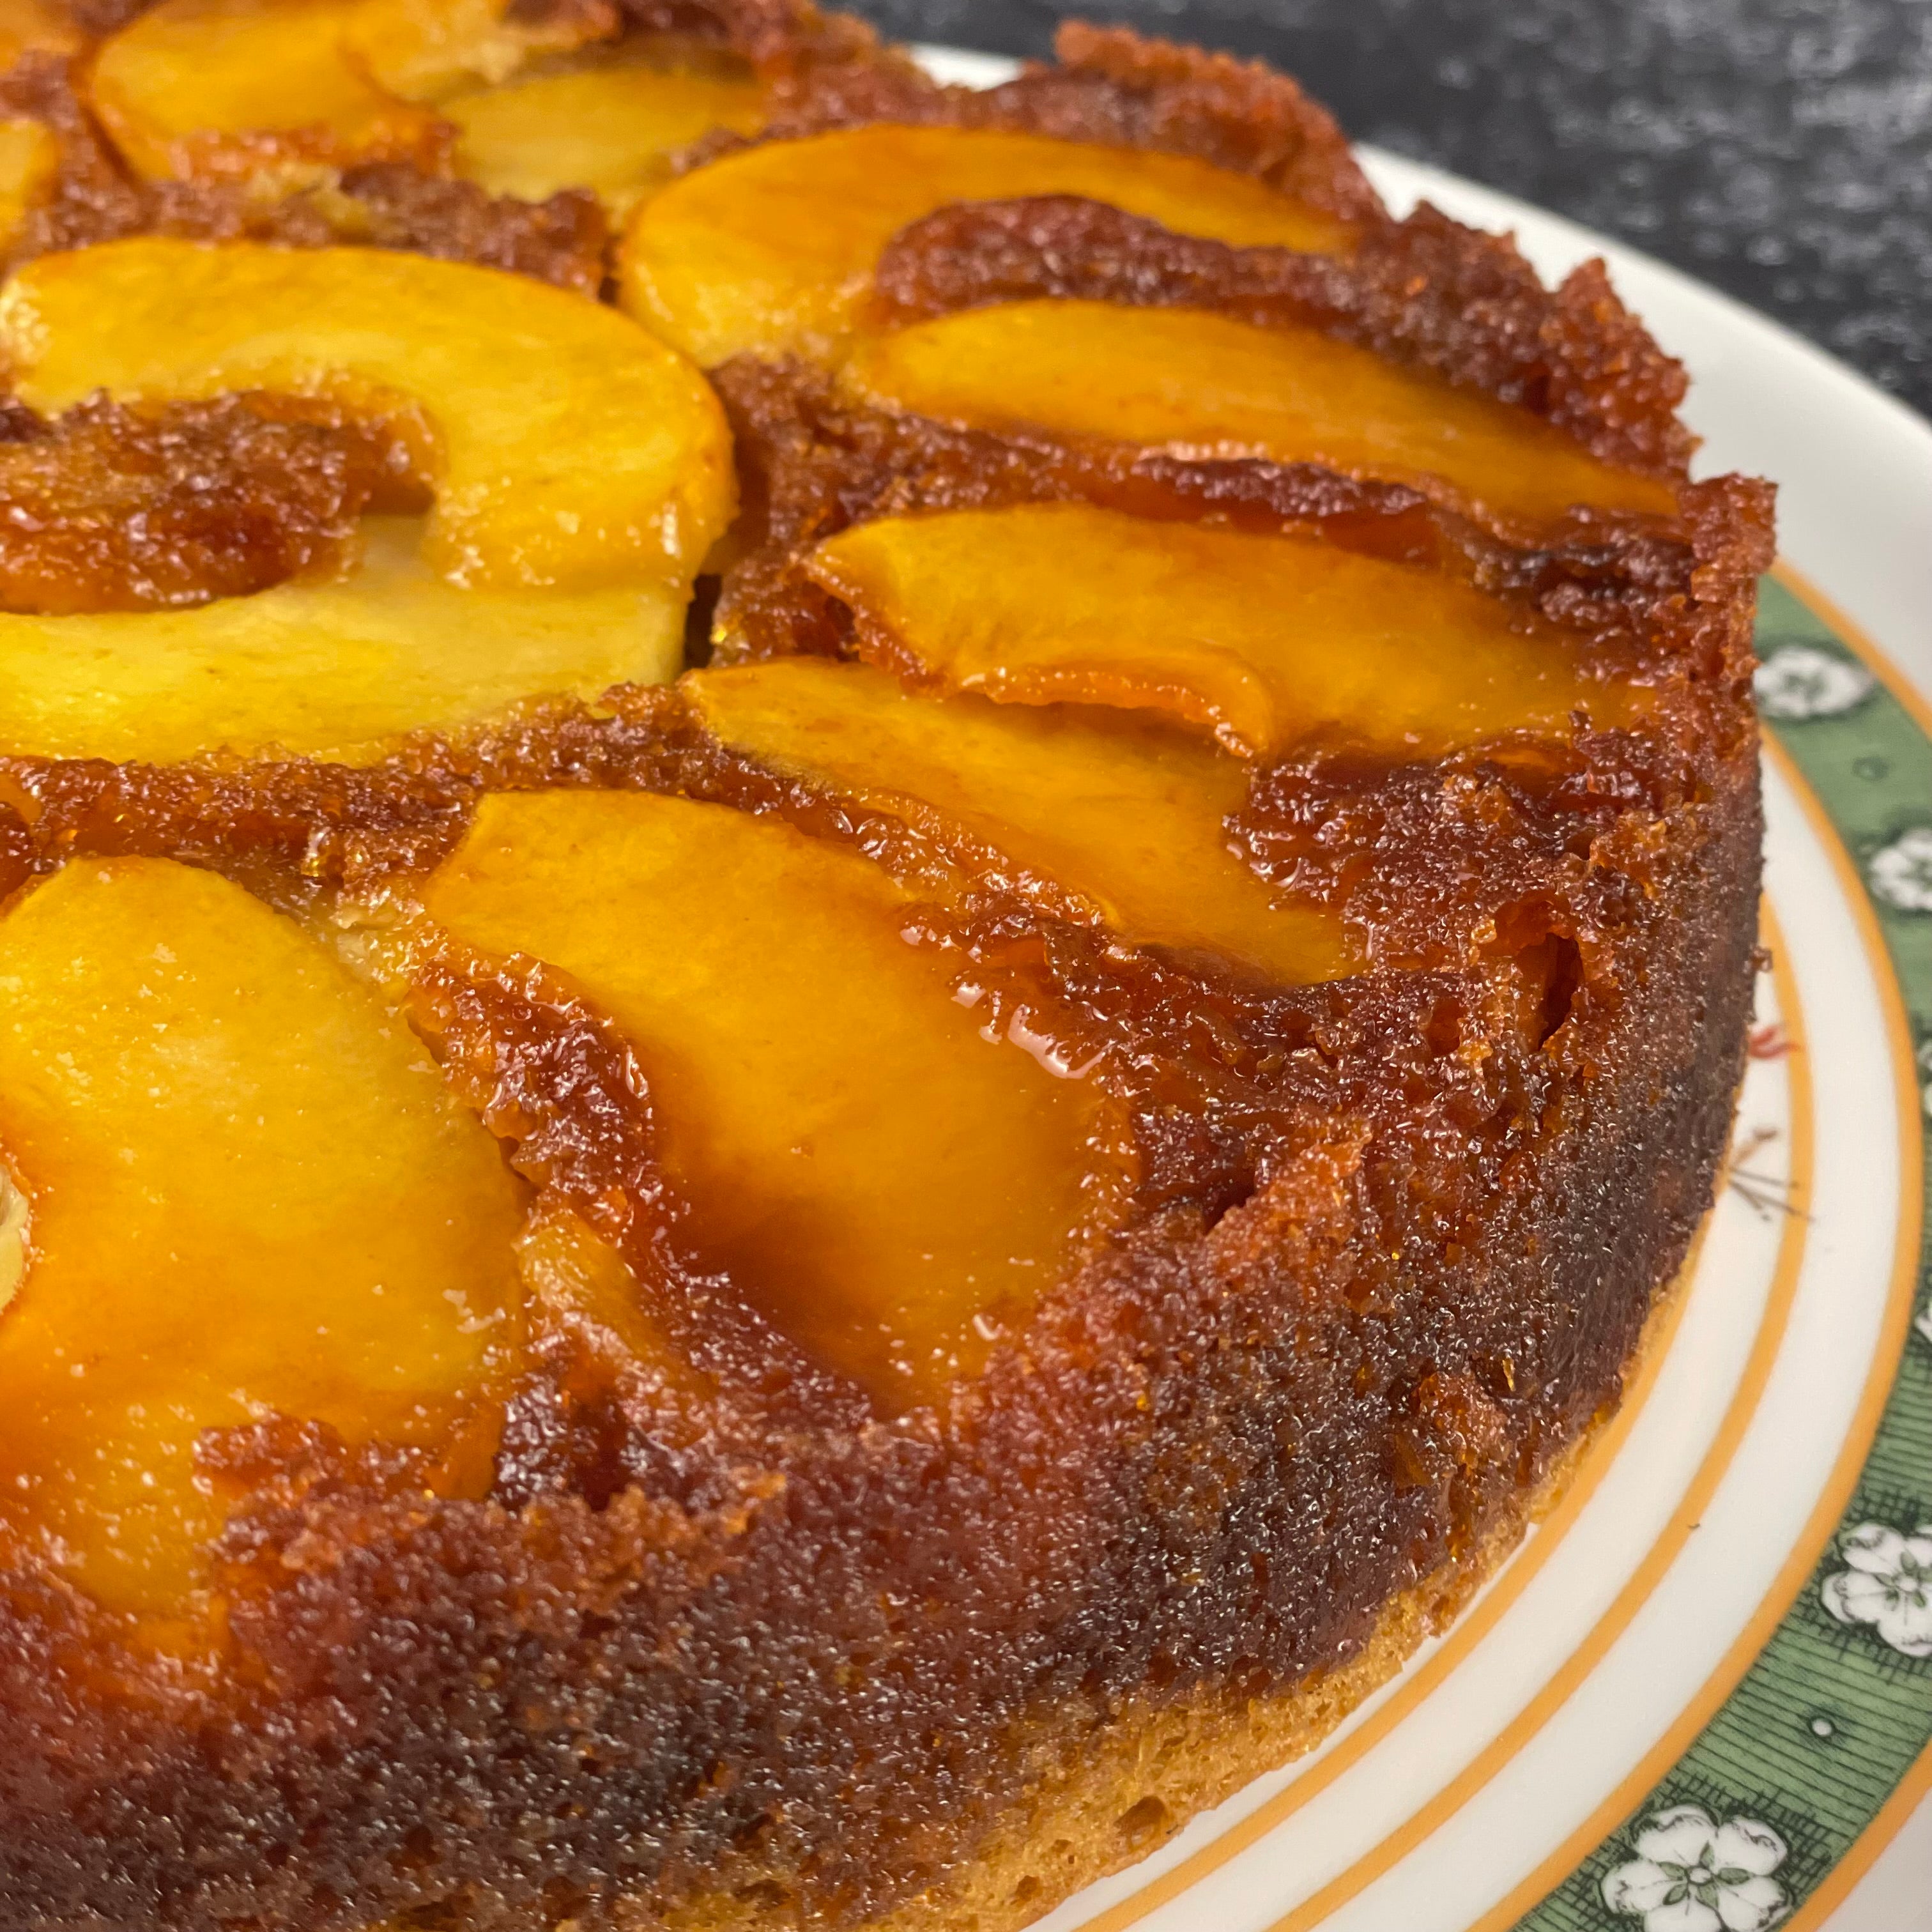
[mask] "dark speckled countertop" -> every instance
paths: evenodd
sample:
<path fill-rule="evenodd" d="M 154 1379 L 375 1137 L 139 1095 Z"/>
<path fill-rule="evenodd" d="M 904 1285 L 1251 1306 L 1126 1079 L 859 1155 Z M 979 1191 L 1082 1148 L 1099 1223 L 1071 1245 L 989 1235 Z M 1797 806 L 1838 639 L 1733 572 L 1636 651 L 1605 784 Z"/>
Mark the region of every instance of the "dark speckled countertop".
<path fill-rule="evenodd" d="M 891 34 L 1014 53 L 1045 53 L 1056 20 L 1068 11 L 1267 58 L 1294 73 L 1337 112 L 1350 135 L 1433 162 L 1566 214 L 1672 262 L 1811 337 L 1927 414 L 1932 414 L 1932 0 L 1115 0 L 1073 8 L 1041 0 L 855 0 Z"/>

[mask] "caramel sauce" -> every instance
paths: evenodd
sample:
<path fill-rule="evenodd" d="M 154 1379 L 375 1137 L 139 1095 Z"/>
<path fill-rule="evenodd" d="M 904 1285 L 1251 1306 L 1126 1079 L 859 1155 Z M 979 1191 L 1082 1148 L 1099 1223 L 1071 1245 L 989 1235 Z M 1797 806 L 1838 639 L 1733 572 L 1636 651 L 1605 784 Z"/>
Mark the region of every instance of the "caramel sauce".
<path fill-rule="evenodd" d="M 806 572 L 854 612 L 860 651 L 886 664 L 909 666 L 948 690 L 978 692 L 1002 702 L 1108 705 L 1166 712 L 1210 730 L 1232 751 L 1261 755 L 1319 736 L 1409 756 L 1436 756 L 1515 729 L 1567 734 L 1573 712 L 1620 724 L 1633 715 L 1633 693 L 1587 676 L 1576 642 L 1450 577 L 1302 538 L 1241 533 L 1066 503 L 878 519 L 826 539 L 806 560 Z"/>
<path fill-rule="evenodd" d="M 1178 231 L 1240 243 L 1325 250 L 1346 247 L 1349 231 L 1343 224 L 1252 177 L 1186 155 L 1001 129 L 874 124 L 754 147 L 686 174 L 638 209 L 626 235 L 621 272 L 624 304 L 708 368 L 741 352 L 831 354 L 856 326 L 860 298 L 884 248 L 900 228 L 946 203 L 1050 194 L 1090 196 L 1154 218 Z"/>
<path fill-rule="evenodd" d="M 46 423 L 16 408 L 14 440 L 0 442 L 0 610 L 43 615 L 177 608 L 259 591 L 300 573 L 326 575 L 345 564 L 365 507 L 406 508 L 417 494 L 406 448 L 381 428 L 326 405 L 291 398 L 229 394 L 207 402 L 133 410 L 98 397 Z"/>
<path fill-rule="evenodd" d="M 491 1390 L 518 1346 L 512 1252 L 520 1207 L 488 1135 L 445 1094 L 422 1046 L 313 940 L 226 880 L 164 860 L 75 861 L 0 917 L 0 1151 L 28 1205 L 24 1270 L 0 1328 L 0 1529 L 110 1606 L 175 1610 L 200 1582 L 225 1504 L 196 1454 L 204 1432 L 251 1424 L 273 1413 L 323 1423 L 352 1446 L 380 1441 L 413 1453 L 421 1485 L 446 1494 L 485 1490 L 498 1412 Z"/>
<path fill-rule="evenodd" d="M 529 955 L 561 971 L 621 1028 L 643 1068 L 664 1170 L 688 1208 L 680 1238 L 824 1362 L 860 1382 L 888 1412 L 932 1399 L 950 1380 L 970 1372 L 1060 1275 L 1087 1210 L 1090 1170 L 1100 1163 L 1100 1096 L 1004 1040 L 986 1040 L 976 1017 L 953 997 L 947 957 L 908 943 L 915 908 L 886 874 L 854 853 L 718 806 L 647 795 L 556 792 L 486 798 L 465 842 L 431 880 L 423 896 L 429 914 L 459 943 L 496 956 Z"/>
<path fill-rule="evenodd" d="M 796 659 L 691 674 L 684 687 L 706 727 L 724 744 L 911 821 L 975 869 L 1027 890 L 1052 908 L 1106 926 L 1129 940 L 1204 953 L 1289 984 L 1340 977 L 1352 968 L 1340 923 L 1322 912 L 1281 902 L 1232 852 L 1225 823 L 1246 796 L 1244 765 L 1192 738 L 1132 718 L 1060 706 L 1002 707 L 972 696 L 934 699 L 908 694 L 890 676 L 868 667 Z"/>
<path fill-rule="evenodd" d="M 1390 363 L 1369 350 L 1301 326 L 1261 327 L 1200 308 L 1138 308 L 1082 300 L 1037 300 L 973 308 L 860 340 L 843 372 L 843 386 L 854 398 L 970 428 L 1048 434 L 1137 443 L 1192 459 L 1319 464 L 1345 475 L 1396 482 L 1532 532 L 1547 527 L 1576 505 L 1667 514 L 1676 500 L 1670 484 L 1594 459 L 1557 428 L 1492 398 Z"/>

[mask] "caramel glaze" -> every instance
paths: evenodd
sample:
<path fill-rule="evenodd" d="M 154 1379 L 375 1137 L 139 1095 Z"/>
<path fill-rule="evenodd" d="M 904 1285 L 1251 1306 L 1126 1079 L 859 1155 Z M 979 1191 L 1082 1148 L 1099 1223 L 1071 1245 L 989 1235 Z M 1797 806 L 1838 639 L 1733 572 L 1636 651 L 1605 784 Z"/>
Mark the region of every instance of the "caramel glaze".
<path fill-rule="evenodd" d="M 816 1913 L 853 1924 L 945 1878 L 1025 1784 L 1029 1740 L 1071 1710 L 1102 1724 L 1130 1698 L 1285 1688 L 1354 1653 L 1388 1598 L 1476 1543 L 1616 1394 L 1634 1338 L 1708 1202 L 1741 1064 L 1755 954 L 1760 812 L 1748 680 L 1753 586 L 1770 556 L 1769 491 L 1736 478 L 1681 486 L 1673 519 L 1576 513 L 1538 549 L 1514 549 L 1407 490 L 1259 462 L 1214 463 L 950 429 L 842 404 L 818 374 L 740 362 L 720 374 L 738 433 L 748 514 L 718 605 L 720 654 L 848 653 L 850 614 L 796 567 L 813 542 L 858 520 L 912 509 L 1064 500 L 1311 535 L 1457 572 L 1609 652 L 1656 694 L 1647 730 L 1497 741 L 1432 763 L 1393 764 L 1334 747 L 1258 764 L 1230 831 L 1270 879 L 1340 912 L 1374 968 L 1336 984 L 1268 990 L 1062 920 L 948 859 L 907 824 L 712 742 L 678 690 L 617 691 L 599 708 L 542 704 L 486 737 L 423 740 L 368 770 L 290 763 L 166 768 L 0 759 L 0 897 L 80 853 L 170 855 L 222 872 L 284 910 L 338 928 L 408 900 L 490 790 L 572 784 L 667 791 L 770 816 L 860 850 L 917 892 L 917 929 L 996 1022 L 1013 1016 L 1102 1085 L 1131 1125 L 1136 1178 L 1122 1228 L 941 1403 L 886 1420 L 686 1252 L 654 1151 L 651 1098 L 620 1038 L 544 970 L 439 951 L 412 969 L 412 1016 L 520 1174 L 621 1252 L 674 1363 L 542 1307 L 488 1499 L 435 1501 L 314 1426 L 269 1424 L 206 1439 L 203 1464 L 241 1502 L 216 1554 L 226 1622 L 190 1645 L 146 1642 L 46 1572 L 0 1573 L 0 1895 L 8 1922 L 54 1928 L 628 1925 L 720 1894 L 778 1925 Z M 1228 63 L 1069 28 L 1070 64 L 999 91 L 1040 126 L 1180 146 L 1277 176 L 1381 236 L 1372 196 L 1292 87 Z M 1537 382 L 1526 337 L 1444 302 L 1440 327 L 1466 380 L 1546 413 L 1594 408 L 1644 463 L 1681 475 L 1666 367 L 1616 388 L 1616 314 L 1583 303 L 1576 339 L 1605 344 L 1604 380 Z M 850 27 L 830 28 L 820 122 L 947 99 Z"/>
<path fill-rule="evenodd" d="M 0 610 L 51 614 L 178 608 L 256 592 L 300 573 L 326 574 L 345 562 L 363 511 L 413 506 L 410 456 L 393 436 L 328 404 L 278 396 L 230 394 L 208 401 L 134 409 L 99 396 L 49 422 L 14 404 L 0 426 L 0 489 L 9 513 L 0 527 Z"/>

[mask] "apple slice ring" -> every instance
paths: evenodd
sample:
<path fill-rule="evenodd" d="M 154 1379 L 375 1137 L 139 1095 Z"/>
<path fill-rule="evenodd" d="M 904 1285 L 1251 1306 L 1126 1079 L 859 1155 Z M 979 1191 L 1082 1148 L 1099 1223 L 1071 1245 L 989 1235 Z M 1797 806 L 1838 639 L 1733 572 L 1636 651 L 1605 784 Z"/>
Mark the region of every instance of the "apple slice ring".
<path fill-rule="evenodd" d="M 188 609 L 0 616 L 0 753 L 169 762 L 224 751 L 370 762 L 413 730 L 459 731 L 538 695 L 592 700 L 614 683 L 663 682 L 681 668 L 684 615 L 694 574 L 732 518 L 736 488 L 723 410 L 694 368 L 612 308 L 512 274 L 382 250 L 207 245 L 151 237 L 38 260 L 0 292 L 0 338 L 22 403 L 52 416 L 100 392 L 134 405 L 204 400 L 242 390 L 322 398 L 381 422 L 407 446 L 434 504 L 426 519 L 370 518 L 360 560 L 333 580 L 294 580 Z"/>

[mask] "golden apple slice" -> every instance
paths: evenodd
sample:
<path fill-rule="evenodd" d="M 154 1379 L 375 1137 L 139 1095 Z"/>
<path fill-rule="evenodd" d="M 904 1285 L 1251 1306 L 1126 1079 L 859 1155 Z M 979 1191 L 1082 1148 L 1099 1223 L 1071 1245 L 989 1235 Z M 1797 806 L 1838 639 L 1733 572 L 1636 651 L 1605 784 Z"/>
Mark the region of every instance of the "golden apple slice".
<path fill-rule="evenodd" d="M 425 541 L 427 560 L 456 583 L 481 586 L 552 585 L 578 590 L 652 581 L 686 586 L 731 516 L 734 488 L 728 433 L 720 406 L 698 373 L 644 330 L 610 308 L 518 274 L 394 252 L 343 248 L 302 250 L 142 238 L 32 261 L 0 293 L 0 340 L 23 402 L 52 414 L 102 388 L 122 400 L 201 399 L 242 388 L 328 395 L 416 427 L 436 502 Z"/>
<path fill-rule="evenodd" d="M 1233 854 L 1223 822 L 1246 797 L 1246 767 L 1206 745 L 1115 712 L 992 705 L 978 698 L 926 698 L 907 695 L 886 673 L 868 667 L 800 658 L 690 674 L 685 686 L 710 733 L 773 768 L 811 778 L 916 824 L 965 862 L 1020 871 L 1047 903 L 1105 925 L 1130 940 L 1214 955 L 1280 982 L 1306 983 L 1343 976 L 1354 964 L 1340 922 L 1312 908 L 1277 905 L 1268 887 Z"/>
<path fill-rule="evenodd" d="M 616 32 L 620 18 L 614 7 L 586 4 L 556 8 L 549 17 L 525 17 L 512 0 L 356 0 L 346 9 L 341 35 L 341 56 L 396 97 L 412 101 L 440 103 L 452 94 L 507 80 L 535 56 L 568 52 Z"/>
<path fill-rule="evenodd" d="M 136 172 L 150 178 L 268 175 L 298 179 L 356 162 L 403 159 L 433 166 L 447 142 L 447 130 L 433 114 L 387 92 L 344 55 L 342 36 L 356 7 L 351 0 L 163 0 L 107 40 L 98 54 L 88 85 L 92 104 L 114 142 Z"/>
<path fill-rule="evenodd" d="M 566 974 L 631 1041 L 648 1081 L 664 1166 L 690 1208 L 684 1232 L 699 1253 L 821 1360 L 858 1379 L 890 1410 L 922 1400 L 984 1357 L 987 1340 L 1053 1281 L 1081 1218 L 1099 1098 L 1084 1082 L 1055 1076 L 1013 1045 L 989 1043 L 951 992 L 946 961 L 905 941 L 906 900 L 885 875 L 858 854 L 718 806 L 658 796 L 566 792 L 487 797 L 470 835 L 426 890 L 428 910 L 459 941 L 492 954 L 530 954 Z"/>
<path fill-rule="evenodd" d="M 830 356 L 854 328 L 857 305 L 886 242 L 908 224 L 950 203 L 1042 194 L 1082 195 L 1157 220 L 1179 232 L 1234 243 L 1329 250 L 1346 245 L 1346 230 L 1252 177 L 1185 156 L 1001 130 L 874 124 L 740 151 L 686 175 L 638 210 L 627 231 L 620 271 L 624 304 L 708 368 L 742 352 Z"/>
<path fill-rule="evenodd" d="M 622 218 L 644 194 L 670 178 L 670 155 L 716 128 L 754 133 L 764 121 L 761 91 L 753 80 L 718 74 L 628 63 L 547 74 L 455 95 L 442 103 L 441 111 L 460 130 L 454 162 L 458 172 L 494 193 L 539 201 L 566 187 L 586 187 L 598 194 L 615 218 Z"/>
<path fill-rule="evenodd" d="M 61 157 L 58 138 L 46 124 L 31 119 L 0 119 L 0 252 L 10 248 L 17 240 L 29 214 L 47 197 L 58 172 Z"/>
<path fill-rule="evenodd" d="M 854 527 L 821 544 L 806 562 L 807 573 L 853 608 L 862 649 L 889 663 L 911 661 L 946 687 L 1030 705 L 1066 702 L 1165 710 L 1211 729 L 1231 750 L 1270 753 L 1318 732 L 1401 753 L 1431 756 L 1512 729 L 1566 730 L 1573 710 L 1621 721 L 1631 706 L 1628 688 L 1585 680 L 1580 652 L 1499 602 L 1432 572 L 1370 557 L 1307 538 L 1248 534 L 1134 518 L 1084 505 L 1060 503 L 880 520 Z"/>
<path fill-rule="evenodd" d="M 223 750 L 250 755 L 278 750 L 355 764 L 374 761 L 414 730 L 463 730 L 537 693 L 593 700 L 616 683 L 668 682 L 683 667 L 683 592 L 663 584 L 580 590 L 460 590 L 425 568 L 414 519 L 369 519 L 363 562 L 339 581 L 289 581 L 262 592 L 180 610 L 41 616 L 0 614 L 0 753 L 170 763 Z"/>
<path fill-rule="evenodd" d="M 106 1604 L 150 1610 L 176 1605 L 196 1583 L 223 1507 L 194 1455 L 201 1432 L 279 1414 L 325 1422 L 352 1445 L 381 1441 L 420 1450 L 427 1487 L 480 1494 L 488 1483 L 502 1374 L 518 1346 L 514 1256 L 520 1204 L 494 1142 L 450 1097 L 422 1047 L 318 943 L 222 878 L 165 860 L 75 861 L 0 918 L 0 1152 L 29 1204 L 24 1277 L 0 1319 L 0 1518 Z"/>
<path fill-rule="evenodd" d="M 27 1198 L 4 1164 L 0 1164 L 0 1313 L 3 1313 L 23 1279 L 26 1265 L 26 1237 L 28 1219 Z"/>
<path fill-rule="evenodd" d="M 1153 446 L 1198 460 L 1252 458 L 1319 464 L 1351 476 L 1394 481 L 1533 529 L 1546 526 L 1576 504 L 1668 514 L 1676 500 L 1668 484 L 1598 461 L 1560 431 L 1532 415 L 1305 328 L 1258 327 L 1204 310 L 1046 299 L 950 314 L 860 343 L 842 376 L 848 392 L 865 401 L 968 428 L 1023 429 Z"/>

